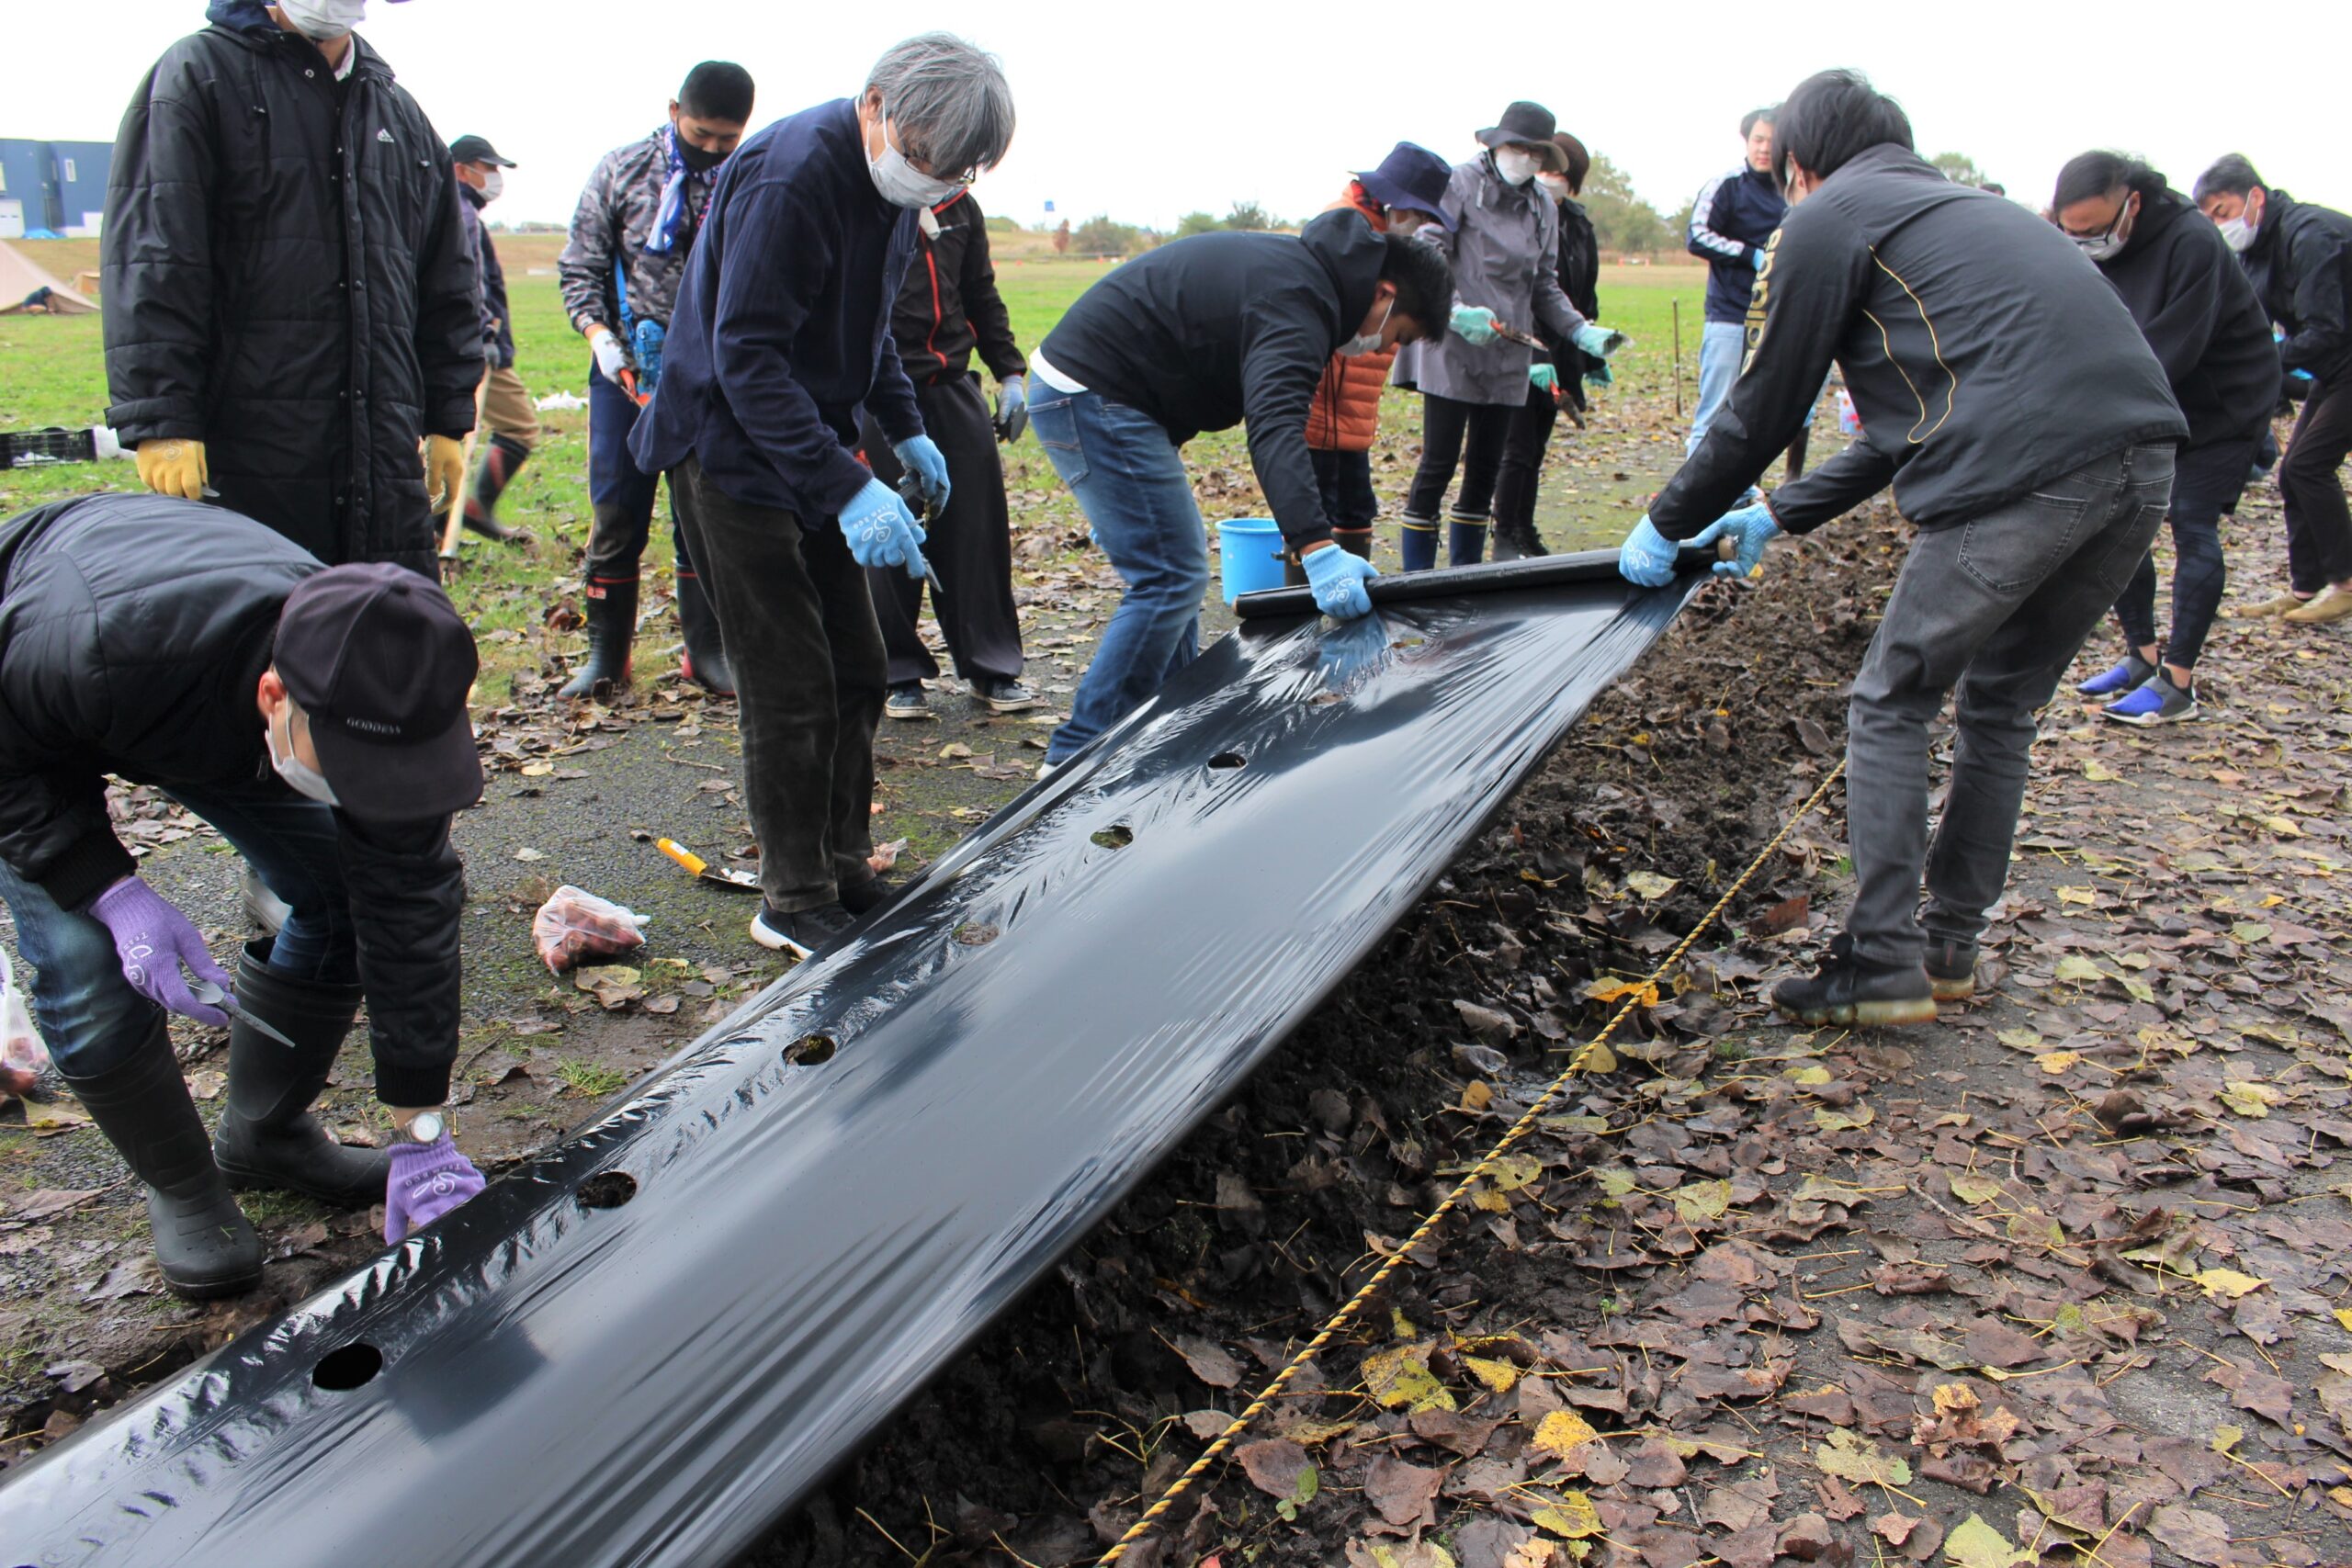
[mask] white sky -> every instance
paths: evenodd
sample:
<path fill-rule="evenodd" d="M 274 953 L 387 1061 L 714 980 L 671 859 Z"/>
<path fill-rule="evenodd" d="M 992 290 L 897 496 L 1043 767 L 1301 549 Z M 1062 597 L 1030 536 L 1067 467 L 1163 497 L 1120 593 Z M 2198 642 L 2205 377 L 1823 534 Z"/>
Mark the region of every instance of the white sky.
<path fill-rule="evenodd" d="M 1713 4 L 1577 6 L 1107 0 L 836 6 L 730 0 L 375 0 L 363 28 L 447 140 L 478 131 L 517 163 L 492 218 L 564 221 L 596 156 L 657 124 L 685 71 L 703 57 L 741 62 L 759 86 L 754 126 L 856 89 L 874 57 L 899 37 L 935 27 L 961 32 L 1004 58 L 1022 117 L 1012 155 L 978 188 L 987 209 L 1035 223 L 1048 198 L 1075 223 L 1099 212 L 1166 229 L 1182 213 L 1253 198 L 1289 218 L 1310 214 L 1400 139 L 1459 159 L 1510 98 L 1532 97 L 1627 172 L 1644 197 L 1669 216 L 1706 177 L 1736 163 L 1738 116 L 1826 65 L 1858 66 L 1906 106 L 1924 153 L 1961 151 L 2038 208 L 2065 158 L 2098 144 L 2142 152 L 2185 189 L 2215 155 L 2236 149 L 2295 196 L 2352 209 L 2352 146 L 2342 138 L 2342 77 L 2352 51 L 2352 6 L 2336 0 L 2282 0 L 2233 12 L 2166 0 L 1809 6 Z M 0 137 L 111 140 L 123 106 L 155 54 L 202 22 L 203 0 L 112 0 L 64 32 L 26 33 L 0 110 Z"/>

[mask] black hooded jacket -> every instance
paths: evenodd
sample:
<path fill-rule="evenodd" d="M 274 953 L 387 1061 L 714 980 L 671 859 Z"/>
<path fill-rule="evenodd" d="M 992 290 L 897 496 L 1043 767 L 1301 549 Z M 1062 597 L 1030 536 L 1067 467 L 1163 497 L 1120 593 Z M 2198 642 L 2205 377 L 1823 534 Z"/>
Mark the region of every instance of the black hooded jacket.
<path fill-rule="evenodd" d="M 112 493 L 53 502 L 0 523 L 0 858 L 67 909 L 79 909 L 137 866 L 112 831 L 106 798 L 107 774 L 164 788 L 232 788 L 294 797 L 272 770 L 255 699 L 287 594 L 322 564 L 269 529 L 216 506 L 144 493 Z M 458 1032 L 463 881 L 447 816 L 409 823 L 363 822 L 338 809 L 334 817 L 378 1064 L 378 1094 L 388 1105 L 435 1105 L 445 1100 Z"/>
<path fill-rule="evenodd" d="M 1369 313 L 1385 255 L 1385 241 L 1355 211 L 1335 209 L 1314 218 L 1298 235 L 1222 231 L 1177 241 L 1124 263 L 1086 291 L 1045 339 L 1039 353 L 1057 372 L 1108 400 L 1134 408 L 1162 424 L 1180 446 L 1197 434 L 1246 423 L 1253 468 L 1286 542 L 1296 547 L 1330 537 L 1305 436 L 1309 407 L 1327 364 Z M 1042 384 L 1032 394 L 1040 400 L 1055 394 Z"/>
<path fill-rule="evenodd" d="M 389 559 L 431 573 L 436 546 L 418 446 L 427 433 L 460 437 L 470 429 L 484 361 L 475 275 L 450 160 L 424 114 L 363 39 L 342 82 L 310 39 L 273 26 L 257 6 L 215 0 L 212 26 L 170 47 L 140 85 L 119 130 L 109 180 L 103 243 L 104 327 L 111 423 L 128 446 L 155 437 L 186 437 L 207 443 L 210 481 L 224 504 L 266 524 L 327 562 Z"/>
<path fill-rule="evenodd" d="M 2280 370 L 2269 321 L 2250 280 L 2214 227 L 2188 197 L 2160 184 L 2138 191 L 2142 206 L 2122 252 L 2096 265 L 2120 296 L 2156 355 L 2189 427 L 2188 448 L 2255 437 L 2265 428 L 2278 397 Z"/>
<path fill-rule="evenodd" d="M 2264 306 L 2287 334 L 2279 350 L 2285 370 L 2304 370 L 2331 389 L 2352 381 L 2352 218 L 2340 211 L 2294 200 L 2283 190 L 2270 189 L 2256 240 L 2243 259 Z"/>
<path fill-rule="evenodd" d="M 1701 446 L 1653 502 L 1649 517 L 1665 538 L 1689 539 L 1725 513 L 1808 421 L 1832 359 L 1842 367 L 1864 434 L 1833 458 L 1772 492 L 1770 508 L 1783 530 L 1806 533 L 1890 485 L 1905 518 L 1927 530 L 1962 525 L 2092 460 L 2143 442 L 2179 443 L 2188 431 L 2154 353 L 2112 288 L 2056 227 L 2000 197 L 1955 184 L 1912 152 L 1888 142 L 1854 156 L 1785 215 L 1758 276 L 1746 325 L 1746 357 L 1727 402 Z"/>

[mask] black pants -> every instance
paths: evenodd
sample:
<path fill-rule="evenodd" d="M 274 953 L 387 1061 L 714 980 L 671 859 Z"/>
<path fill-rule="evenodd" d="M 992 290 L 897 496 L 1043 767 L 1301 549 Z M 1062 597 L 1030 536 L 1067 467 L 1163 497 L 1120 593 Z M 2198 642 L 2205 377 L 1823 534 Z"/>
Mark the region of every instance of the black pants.
<path fill-rule="evenodd" d="M 2305 402 L 2277 471 L 2277 481 L 2284 498 L 2292 588 L 2300 594 L 2314 594 L 2332 583 L 2352 581 L 2352 516 L 2338 472 L 2352 449 L 2352 380 L 2338 386 L 2319 385 Z"/>
<path fill-rule="evenodd" d="M 977 376 L 967 375 L 916 389 L 925 431 L 940 447 L 948 468 L 951 494 L 947 510 L 925 520 L 932 604 L 960 676 L 973 682 L 1020 677 L 1023 658 L 1012 584 L 1009 514 L 995 430 Z M 869 570 L 869 586 L 887 655 L 888 684 L 896 686 L 936 676 L 940 668 L 917 632 L 924 585 L 898 567 Z M 876 476 L 895 487 L 903 472 L 881 430 L 867 417 L 862 423 L 864 448 Z"/>
<path fill-rule="evenodd" d="M 2226 569 L 2219 531 L 2220 515 L 2233 507 L 2247 480 L 2257 444 L 2252 438 L 2217 442 L 2177 453 L 2168 516 L 2176 551 L 2170 628 L 2160 652 L 2166 662 L 2193 669 L 2225 591 Z M 2144 557 L 2114 609 L 2127 638 L 2135 649 L 2158 640 L 2154 622 L 2157 575 L 2153 553 Z"/>
<path fill-rule="evenodd" d="M 1363 529 L 1371 527 L 1379 509 L 1373 484 L 1369 452 L 1310 448 L 1310 457 L 1327 520 L 1334 529 Z"/>
<path fill-rule="evenodd" d="M 760 878 L 770 906 L 783 913 L 833 902 L 841 886 L 870 878 L 873 744 L 885 700 L 885 658 L 865 578 L 832 519 L 803 521 L 790 511 L 743 503 L 724 493 L 692 457 L 672 474 L 673 507 L 718 615 L 736 679 L 747 811 L 760 844 Z"/>
<path fill-rule="evenodd" d="M 1423 452 L 1404 508 L 1407 517 L 1433 523 L 1458 466 L 1462 467 L 1462 484 L 1450 515 L 1455 521 L 1484 524 L 1489 517 L 1505 441 L 1515 410 L 1511 405 L 1471 403 L 1432 394 L 1424 394 Z"/>
<path fill-rule="evenodd" d="M 1541 466 L 1558 416 L 1559 403 L 1547 392 L 1533 388 L 1525 405 L 1511 412 L 1494 491 L 1493 511 L 1498 538 L 1522 542 L 1534 536 L 1533 515 Z"/>

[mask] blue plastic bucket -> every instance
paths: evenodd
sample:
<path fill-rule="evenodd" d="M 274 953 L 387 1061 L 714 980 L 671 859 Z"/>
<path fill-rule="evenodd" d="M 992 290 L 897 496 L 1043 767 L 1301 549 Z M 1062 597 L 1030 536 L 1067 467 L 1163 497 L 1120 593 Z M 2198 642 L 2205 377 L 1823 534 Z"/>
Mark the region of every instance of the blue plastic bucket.
<path fill-rule="evenodd" d="M 1242 594 L 1284 586 L 1283 547 L 1280 531 L 1272 519 L 1239 518 L 1218 524 L 1224 603 L 1230 605 Z"/>

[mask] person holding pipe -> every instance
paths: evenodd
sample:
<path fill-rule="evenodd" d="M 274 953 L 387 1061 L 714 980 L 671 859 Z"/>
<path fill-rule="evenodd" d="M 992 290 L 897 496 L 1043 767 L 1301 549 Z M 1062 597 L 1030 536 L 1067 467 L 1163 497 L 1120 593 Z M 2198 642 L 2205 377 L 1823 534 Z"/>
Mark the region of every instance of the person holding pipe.
<path fill-rule="evenodd" d="M 232 1187 L 294 1190 L 348 1209 L 384 1203 L 386 1241 L 396 1242 L 480 1192 L 484 1179 L 455 1145 L 447 1101 L 458 1043 L 463 881 L 449 820 L 481 795 L 482 778 L 466 705 L 478 665 L 471 633 L 436 582 L 390 562 L 328 566 L 261 523 L 218 506 L 148 494 L 103 494 L 50 503 L 0 524 L 0 886 L 34 979 L 34 1017 L 62 1077 L 144 1187 L 155 1254 L 169 1289 L 195 1300 L 243 1292 L 261 1280 L 264 1248 L 230 1192 Z M 280 930 L 244 947 L 232 976 L 217 964 L 189 919 L 146 879 L 113 831 L 106 798 L 108 775 L 156 786 L 216 829 L 288 908 Z M 375 1091 L 394 1129 L 389 1151 L 340 1145 L 310 1112 L 365 1001 L 375 1057 Z M 208 1138 L 166 1036 L 167 1011 L 230 1032 L 225 1109 Z"/>
<path fill-rule="evenodd" d="M 1307 444 L 1307 411 L 1332 355 L 1376 354 L 1444 332 L 1454 285 L 1444 253 L 1419 238 L 1376 231 L 1359 211 L 1322 212 L 1297 234 L 1224 232 L 1182 239 L 1125 262 L 1084 293 L 1031 356 L 1031 423 L 1050 460 L 1079 500 L 1098 544 L 1126 584 L 1064 722 L 1052 735 L 1041 778 L 1141 705 L 1197 653 L 1199 612 L 1209 577 L 1204 530 L 1181 452 L 1197 433 L 1246 424 L 1252 464 L 1287 547 L 1298 555 L 1319 609 L 1344 619 L 1370 613 L 1363 583 L 1377 575 L 1371 562 L 1335 544 Z"/>
<path fill-rule="evenodd" d="M 1818 973 L 1777 986 L 1775 1007 L 1805 1023 L 1911 1023 L 1934 1019 L 1937 1002 L 1973 995 L 1977 940 L 2005 883 L 2040 708 L 2138 568 L 2171 500 L 2175 448 L 2189 433 L 2162 367 L 2121 299 L 2060 230 L 2017 204 L 1952 182 L 1915 152 L 1908 117 L 1857 73 L 1832 70 L 1806 79 L 1780 108 L 1773 169 L 1792 205 L 1758 272 L 1745 326 L 1745 360 L 1708 434 L 1623 544 L 1620 570 L 1634 583 L 1668 581 L 1677 542 L 1734 541 L 1738 556 L 1717 571 L 1752 572 L 1775 534 L 1809 532 L 1889 486 L 1917 534 L 1849 697 L 1847 800 L 1856 898 Z M 1728 512 L 1807 420 L 1833 359 L 1861 415 L 1863 435 L 1842 453 L 1754 504 Z M 1954 694 L 1958 734 L 1944 815 L 1928 837 L 1929 724 Z"/>

